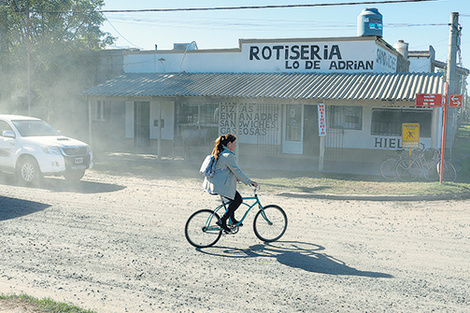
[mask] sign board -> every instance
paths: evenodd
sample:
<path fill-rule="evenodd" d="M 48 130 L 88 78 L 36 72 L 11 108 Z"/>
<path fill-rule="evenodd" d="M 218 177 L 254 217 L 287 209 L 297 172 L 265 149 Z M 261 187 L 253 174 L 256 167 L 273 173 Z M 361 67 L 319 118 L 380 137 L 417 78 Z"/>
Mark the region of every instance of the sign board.
<path fill-rule="evenodd" d="M 325 106 L 323 103 L 319 103 L 321 104 L 318 104 L 318 118 L 319 132 L 319 136 L 326 136 L 326 131 L 325 110 Z"/>
<path fill-rule="evenodd" d="M 449 97 L 449 106 L 451 107 L 462 108 L 463 98 L 462 94 L 450 94 Z"/>
<path fill-rule="evenodd" d="M 417 94 L 416 96 L 416 100 L 415 105 L 418 107 L 441 107 L 443 102 L 443 95 L 441 94 Z"/>
<path fill-rule="evenodd" d="M 405 148 L 419 148 L 419 123 L 403 123 L 402 126 L 402 147 Z"/>
<path fill-rule="evenodd" d="M 283 72 L 315 72 L 319 73 L 334 72 L 360 73 L 365 72 L 397 72 L 398 58 L 392 49 L 383 47 L 374 40 L 345 40 L 333 41 L 316 40 L 286 41 L 274 40 L 270 42 L 263 40 L 241 40 L 242 51 L 244 62 L 238 62 L 235 71 L 264 72 L 278 71 Z M 219 62 L 220 56 L 208 58 L 209 63 Z M 225 62 L 225 66 L 234 62 Z"/>

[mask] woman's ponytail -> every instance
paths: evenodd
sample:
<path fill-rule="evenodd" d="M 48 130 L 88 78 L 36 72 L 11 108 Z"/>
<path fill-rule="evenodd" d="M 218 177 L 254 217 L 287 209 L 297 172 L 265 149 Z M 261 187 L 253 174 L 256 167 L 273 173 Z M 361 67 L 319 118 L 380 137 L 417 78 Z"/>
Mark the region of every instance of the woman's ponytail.
<path fill-rule="evenodd" d="M 233 142 L 236 140 L 236 136 L 232 134 L 226 134 L 228 135 L 223 135 L 218 137 L 215 141 L 214 144 L 214 148 L 211 154 L 215 156 L 215 157 L 217 160 L 219 156 L 222 151 L 223 151 L 225 145 L 226 146 L 229 142 Z"/>

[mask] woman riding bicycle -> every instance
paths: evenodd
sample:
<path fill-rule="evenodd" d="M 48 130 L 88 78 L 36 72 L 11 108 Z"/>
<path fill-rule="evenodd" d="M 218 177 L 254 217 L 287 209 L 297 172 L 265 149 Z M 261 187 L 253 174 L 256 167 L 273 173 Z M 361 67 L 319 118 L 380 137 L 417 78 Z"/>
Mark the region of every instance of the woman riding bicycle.
<path fill-rule="evenodd" d="M 214 148 L 211 154 L 216 158 L 215 173 L 214 177 L 205 177 L 203 184 L 203 188 L 211 194 L 218 194 L 230 200 L 230 203 L 224 215 L 215 223 L 220 226 L 226 232 L 231 232 L 227 226 L 227 220 L 229 217 L 233 225 L 238 223 L 234 217 L 234 213 L 243 201 L 241 196 L 236 189 L 237 180 L 249 185 L 256 187 L 259 185 L 247 177 L 239 167 L 237 163 L 235 155 L 233 152 L 236 146 L 236 136 L 232 134 L 219 136 L 215 141 Z"/>

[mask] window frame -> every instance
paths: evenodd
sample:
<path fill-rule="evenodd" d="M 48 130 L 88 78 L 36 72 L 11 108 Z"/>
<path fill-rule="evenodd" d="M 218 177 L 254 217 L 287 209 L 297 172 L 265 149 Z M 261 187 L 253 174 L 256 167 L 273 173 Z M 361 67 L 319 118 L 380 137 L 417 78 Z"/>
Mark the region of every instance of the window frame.
<path fill-rule="evenodd" d="M 371 123 L 370 134 L 373 136 L 386 136 L 397 137 L 402 136 L 402 123 L 420 123 L 420 137 L 427 138 L 432 138 L 432 109 L 414 108 L 372 108 L 371 117 Z M 377 116 L 382 112 L 381 120 L 385 125 L 378 125 Z"/>
<path fill-rule="evenodd" d="M 106 116 L 105 111 L 105 100 L 99 99 L 101 100 L 96 100 L 94 107 L 94 111 L 93 118 L 94 121 L 105 121 Z"/>
<path fill-rule="evenodd" d="M 363 107 L 361 106 L 334 105 L 329 105 L 325 108 L 327 109 L 326 115 L 327 123 L 327 127 L 330 129 L 359 130 L 363 130 Z"/>

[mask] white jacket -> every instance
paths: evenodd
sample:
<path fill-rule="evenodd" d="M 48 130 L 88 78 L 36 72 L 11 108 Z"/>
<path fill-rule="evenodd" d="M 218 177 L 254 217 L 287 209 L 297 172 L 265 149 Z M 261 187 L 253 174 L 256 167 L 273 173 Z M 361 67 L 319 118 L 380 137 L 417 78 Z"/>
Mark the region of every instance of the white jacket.
<path fill-rule="evenodd" d="M 215 166 L 216 174 L 211 178 L 205 177 L 202 187 L 211 194 L 218 194 L 230 199 L 234 199 L 236 192 L 236 185 L 238 180 L 248 185 L 253 181 L 249 179 L 238 166 L 235 155 L 232 151 L 225 147 L 219 156 Z"/>

